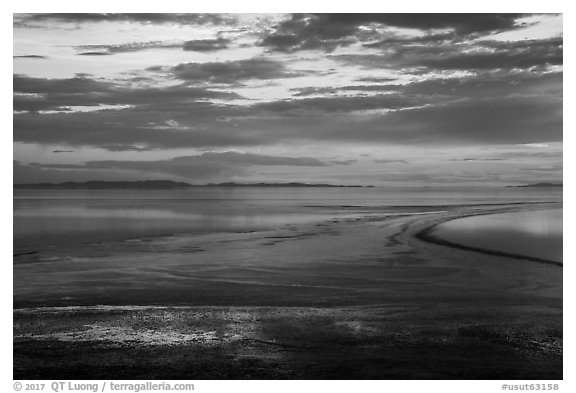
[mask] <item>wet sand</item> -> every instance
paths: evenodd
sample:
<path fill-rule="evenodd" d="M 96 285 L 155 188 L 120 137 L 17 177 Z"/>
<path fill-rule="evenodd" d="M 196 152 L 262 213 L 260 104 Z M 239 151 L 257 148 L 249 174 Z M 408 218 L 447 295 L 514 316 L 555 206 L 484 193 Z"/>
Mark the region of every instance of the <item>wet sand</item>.
<path fill-rule="evenodd" d="M 14 267 L 14 378 L 149 379 L 265 379 L 562 379 L 562 266 L 522 258 L 484 253 L 434 242 L 422 235 L 441 222 L 469 215 L 555 207 L 555 203 L 379 208 L 335 207 L 350 213 L 346 217 L 315 224 L 289 225 L 270 231 L 140 239 L 20 255 Z"/>

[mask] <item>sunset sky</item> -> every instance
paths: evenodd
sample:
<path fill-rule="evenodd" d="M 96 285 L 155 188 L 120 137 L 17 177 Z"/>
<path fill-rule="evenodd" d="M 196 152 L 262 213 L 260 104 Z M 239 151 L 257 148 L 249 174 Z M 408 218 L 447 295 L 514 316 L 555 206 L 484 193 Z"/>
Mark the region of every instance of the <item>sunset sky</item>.
<path fill-rule="evenodd" d="M 223 181 L 252 182 L 287 182 L 294 181 L 401 186 L 509 185 L 562 180 L 562 116 L 563 44 L 561 15 L 483 14 L 72 14 L 14 14 L 14 129 L 14 183 L 102 180 L 170 179 L 198 184 Z"/>

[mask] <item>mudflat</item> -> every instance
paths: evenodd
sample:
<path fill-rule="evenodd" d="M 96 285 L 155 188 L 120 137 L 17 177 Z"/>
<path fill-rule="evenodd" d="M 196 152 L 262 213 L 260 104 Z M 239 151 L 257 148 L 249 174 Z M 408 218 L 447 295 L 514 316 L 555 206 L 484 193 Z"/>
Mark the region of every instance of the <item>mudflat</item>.
<path fill-rule="evenodd" d="M 470 215 L 555 207 L 554 203 L 511 204 L 472 205 L 350 209 L 350 215 L 320 223 L 283 226 L 271 231 L 148 238 L 22 255 L 14 266 L 14 379 L 267 379 L 562 379 L 562 266 L 508 255 L 490 254 L 431 241 L 424 234 L 440 222 Z"/>

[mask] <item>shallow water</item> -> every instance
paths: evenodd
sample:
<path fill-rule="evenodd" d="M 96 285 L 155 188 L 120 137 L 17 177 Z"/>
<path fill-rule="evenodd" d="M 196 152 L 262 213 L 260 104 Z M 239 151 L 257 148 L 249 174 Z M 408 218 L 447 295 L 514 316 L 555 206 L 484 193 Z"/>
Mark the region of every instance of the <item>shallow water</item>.
<path fill-rule="evenodd" d="M 561 201 L 562 195 L 561 190 L 501 188 L 488 189 L 426 188 L 375 188 L 193 188 L 181 190 L 14 190 L 14 212 L 13 223 L 15 248 L 24 247 L 28 249 L 38 247 L 94 243 L 104 241 L 184 233 L 237 232 L 276 228 L 283 225 L 305 223 L 329 219 L 334 216 L 351 213 L 341 208 L 355 206 L 369 212 L 377 207 L 450 205 L 454 204 L 520 202 L 525 201 Z"/>
<path fill-rule="evenodd" d="M 452 220 L 438 226 L 435 234 L 441 238 L 461 245 L 494 251 L 498 251 L 559 262 L 563 262 L 563 248 L 562 209 L 547 209 L 549 210 L 529 211 L 483 215 Z"/>

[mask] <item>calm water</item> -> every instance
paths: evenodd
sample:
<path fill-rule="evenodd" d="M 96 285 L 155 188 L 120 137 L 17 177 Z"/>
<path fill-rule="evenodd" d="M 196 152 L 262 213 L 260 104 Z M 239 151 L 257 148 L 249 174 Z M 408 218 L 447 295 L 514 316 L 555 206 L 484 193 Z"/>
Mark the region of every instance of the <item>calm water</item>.
<path fill-rule="evenodd" d="M 337 214 L 336 206 L 386 207 L 476 203 L 489 203 L 531 201 L 561 201 L 562 191 L 506 188 L 476 190 L 472 189 L 388 189 L 376 188 L 251 188 L 196 188 L 179 190 L 14 190 L 14 246 L 30 248 L 38 246 L 91 243 L 102 241 L 189 232 L 245 231 L 270 228 L 292 223 L 312 222 Z"/>
<path fill-rule="evenodd" d="M 440 237 L 455 243 L 467 246 L 475 247 L 544 259 L 558 262 L 562 262 L 563 236 L 562 225 L 562 209 L 493 214 L 462 218 L 447 222 L 439 226 L 436 234 Z"/>

